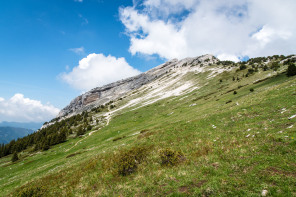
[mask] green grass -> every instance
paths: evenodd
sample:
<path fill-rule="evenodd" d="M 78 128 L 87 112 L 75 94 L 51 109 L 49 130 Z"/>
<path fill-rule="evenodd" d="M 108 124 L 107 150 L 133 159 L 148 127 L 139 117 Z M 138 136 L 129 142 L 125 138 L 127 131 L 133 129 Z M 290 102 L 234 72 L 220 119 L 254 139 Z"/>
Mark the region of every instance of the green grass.
<path fill-rule="evenodd" d="M 31 186 L 45 186 L 48 196 L 165 196 L 260 196 L 263 189 L 268 190 L 268 196 L 296 196 L 296 144 L 295 119 L 287 119 L 296 113 L 296 77 L 287 78 L 283 73 L 254 85 L 255 80 L 265 78 L 267 72 L 261 72 L 239 81 L 232 81 L 232 76 L 242 76 L 244 70 L 237 73 L 233 71 L 223 73 L 211 79 L 206 79 L 206 75 L 188 75 L 187 78 L 193 80 L 195 76 L 201 88 L 185 95 L 165 99 L 132 111 L 120 112 L 113 117 L 109 125 L 87 137 L 71 139 L 64 143 L 55 146 L 47 151 L 35 153 L 23 152 L 20 156 L 20 162 L 10 163 L 10 156 L 0 159 L 0 196 L 9 195 L 13 196 L 23 188 Z M 135 147 L 149 147 L 144 160 L 138 164 L 133 173 L 125 176 L 117 174 L 118 158 Z M 162 166 L 161 151 L 168 148 L 177 152 L 182 152 L 184 158 L 176 166 Z M 232 89 L 238 92 L 235 96 Z M 254 92 L 250 92 L 250 88 L 254 88 Z"/>

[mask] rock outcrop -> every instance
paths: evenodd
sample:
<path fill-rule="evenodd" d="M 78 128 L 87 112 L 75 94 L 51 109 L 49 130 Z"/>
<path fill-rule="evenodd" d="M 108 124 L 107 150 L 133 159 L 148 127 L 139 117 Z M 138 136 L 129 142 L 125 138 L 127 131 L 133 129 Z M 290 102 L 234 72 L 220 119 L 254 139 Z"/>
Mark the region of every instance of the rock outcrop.
<path fill-rule="evenodd" d="M 100 87 L 95 88 L 79 96 L 70 102 L 71 103 L 59 112 L 58 117 L 76 114 L 81 112 L 92 108 L 98 106 L 103 105 L 111 101 L 118 99 L 122 97 L 129 92 L 139 88 L 161 77 L 169 72 L 173 69 L 176 69 L 187 66 L 195 66 L 197 65 L 202 66 L 206 66 L 220 61 L 212 55 L 204 55 L 199 57 L 191 58 L 186 58 L 179 61 L 176 59 L 171 60 L 148 71 L 140 74 L 139 75 L 122 80 Z"/>

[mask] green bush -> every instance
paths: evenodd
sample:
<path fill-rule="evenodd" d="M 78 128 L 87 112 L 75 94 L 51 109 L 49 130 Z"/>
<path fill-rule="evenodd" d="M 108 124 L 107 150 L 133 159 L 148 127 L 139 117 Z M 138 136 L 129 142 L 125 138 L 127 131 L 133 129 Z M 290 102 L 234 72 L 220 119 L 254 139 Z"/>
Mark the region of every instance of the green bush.
<path fill-rule="evenodd" d="M 239 69 L 242 70 L 246 69 L 248 67 L 244 64 L 243 64 L 241 65 L 240 65 Z"/>
<path fill-rule="evenodd" d="M 45 196 L 46 194 L 46 188 L 43 186 L 29 186 L 22 189 L 22 190 L 17 193 L 17 197 L 38 197 Z"/>
<path fill-rule="evenodd" d="M 250 92 L 253 92 L 255 90 L 252 88 L 250 88 Z"/>
<path fill-rule="evenodd" d="M 90 125 L 87 126 L 87 131 L 90 131 L 92 128 L 92 126 Z"/>
<path fill-rule="evenodd" d="M 263 68 L 264 71 L 267 71 L 268 70 L 268 66 L 266 65 L 264 65 Z"/>
<path fill-rule="evenodd" d="M 86 130 L 81 127 L 83 126 L 79 126 L 79 127 L 76 134 L 77 137 L 85 134 L 86 131 L 84 131 Z"/>
<path fill-rule="evenodd" d="M 287 70 L 287 76 L 292 76 L 296 75 L 296 68 L 295 64 L 291 63 L 290 63 Z"/>
<path fill-rule="evenodd" d="M 181 161 L 185 159 L 185 158 L 183 154 L 183 153 L 172 150 L 168 148 L 165 149 L 160 151 L 160 153 L 161 165 L 166 166 L 174 166 L 181 162 Z"/>
<path fill-rule="evenodd" d="M 252 68 L 250 68 L 249 70 L 248 68 L 248 73 L 251 74 L 252 74 L 256 71 Z"/>
<path fill-rule="evenodd" d="M 234 91 L 233 93 L 234 95 L 237 94 L 237 91 Z"/>
<path fill-rule="evenodd" d="M 147 156 L 148 148 L 144 147 L 134 147 L 130 149 L 131 150 L 121 152 L 116 163 L 117 165 L 117 173 L 120 175 L 125 176 L 134 173 L 137 169 L 139 164 L 144 161 Z"/>
<path fill-rule="evenodd" d="M 277 61 L 273 62 L 272 61 L 270 68 L 274 70 L 274 71 L 278 70 L 278 69 L 280 66 L 279 62 Z"/>

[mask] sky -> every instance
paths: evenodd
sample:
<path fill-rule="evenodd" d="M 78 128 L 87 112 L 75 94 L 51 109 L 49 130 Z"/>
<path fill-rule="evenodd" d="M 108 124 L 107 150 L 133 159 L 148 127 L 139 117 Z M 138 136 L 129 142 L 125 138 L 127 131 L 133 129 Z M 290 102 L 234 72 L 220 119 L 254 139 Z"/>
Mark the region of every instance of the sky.
<path fill-rule="evenodd" d="M 208 54 L 212 54 L 222 60 L 240 61 L 247 58 L 279 54 L 288 55 L 296 53 L 296 0 L 159 0 L 52 0 L 48 1 L 32 0 L 15 0 L 13 1 L 0 1 L 0 121 L 33 122 L 47 121 L 56 116 L 60 110 L 70 103 L 75 97 L 95 87 L 103 85 L 144 72 L 170 59 L 192 57 Z"/>

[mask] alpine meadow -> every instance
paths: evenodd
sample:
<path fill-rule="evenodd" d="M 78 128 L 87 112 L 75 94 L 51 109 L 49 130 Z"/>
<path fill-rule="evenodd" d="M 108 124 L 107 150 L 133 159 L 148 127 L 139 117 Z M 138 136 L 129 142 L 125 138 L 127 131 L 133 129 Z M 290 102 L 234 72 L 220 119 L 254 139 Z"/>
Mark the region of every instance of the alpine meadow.
<path fill-rule="evenodd" d="M 181 196 L 258 196 L 262 195 L 279 196 L 294 196 L 296 192 L 295 156 L 296 140 L 295 126 L 296 110 L 296 99 L 295 56 L 275 56 L 252 58 L 245 62 L 220 61 L 210 54 L 198 57 L 170 61 L 142 74 L 148 78 L 147 82 L 143 82 L 136 88 L 131 90 L 139 76 L 114 83 L 98 89 L 94 89 L 73 100 L 70 105 L 63 109 L 58 117 L 44 124 L 40 130 L 25 137 L 1 146 L 0 173 L 1 196 Z M 98 91 L 102 97 L 87 103 L 89 97 L 94 98 L 93 93 Z M 18 158 L 12 161 L 12 153 L 16 153 Z M 108 91 L 113 92 L 113 97 L 109 97 Z M 105 104 L 100 103 L 105 99 Z"/>

